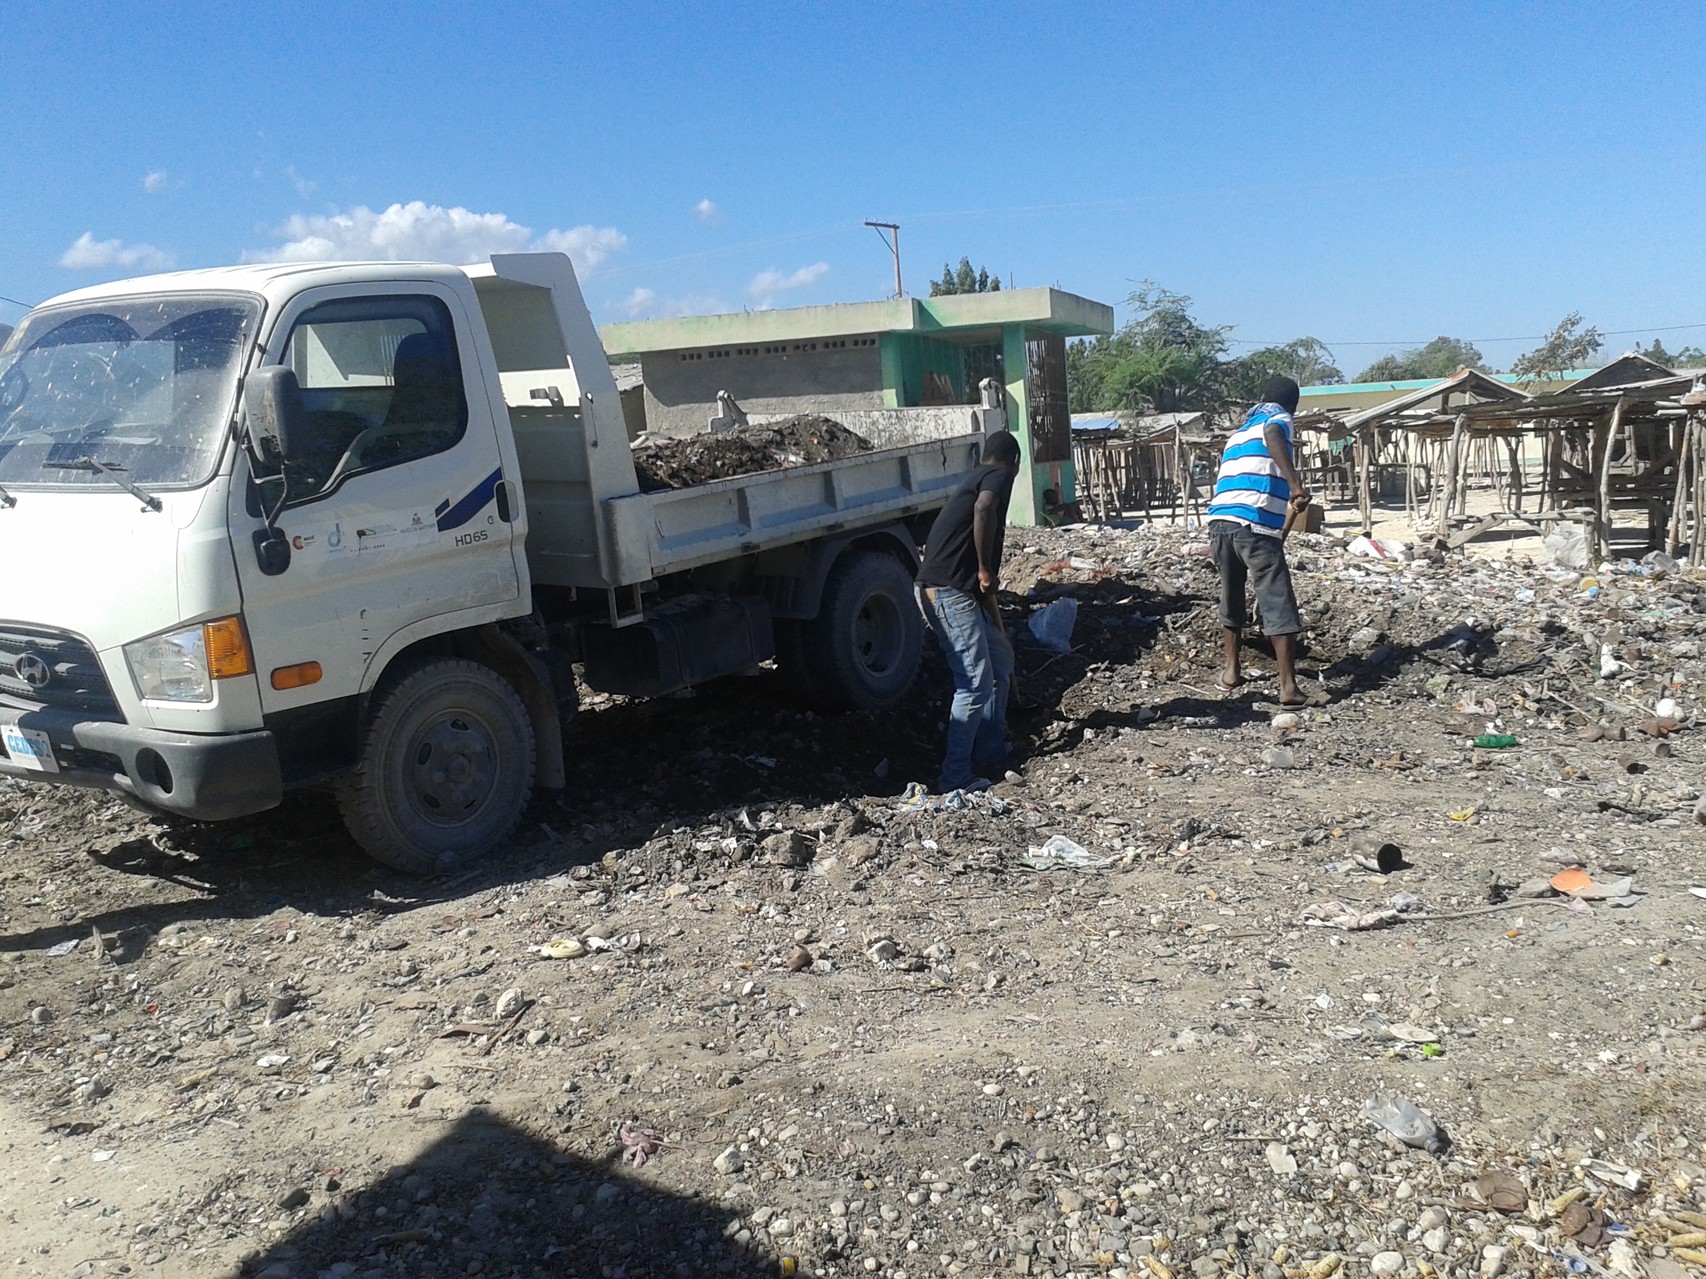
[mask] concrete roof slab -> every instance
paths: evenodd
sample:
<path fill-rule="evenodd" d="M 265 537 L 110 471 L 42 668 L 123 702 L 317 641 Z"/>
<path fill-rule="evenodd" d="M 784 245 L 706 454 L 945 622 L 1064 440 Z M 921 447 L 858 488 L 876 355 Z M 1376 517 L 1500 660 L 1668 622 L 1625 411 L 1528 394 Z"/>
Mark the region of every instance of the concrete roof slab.
<path fill-rule="evenodd" d="M 1115 312 L 1107 305 L 1050 287 L 894 300 L 605 324 L 600 330 L 607 352 L 614 357 L 706 348 L 780 343 L 873 334 L 916 332 L 945 337 L 995 336 L 1005 326 L 1022 326 L 1074 337 L 1112 333 Z"/>

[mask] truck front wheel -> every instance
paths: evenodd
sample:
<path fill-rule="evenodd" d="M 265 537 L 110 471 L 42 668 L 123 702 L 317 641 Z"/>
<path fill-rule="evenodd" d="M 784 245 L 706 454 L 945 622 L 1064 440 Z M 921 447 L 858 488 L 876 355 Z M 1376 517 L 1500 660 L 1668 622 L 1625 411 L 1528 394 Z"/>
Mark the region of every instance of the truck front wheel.
<path fill-rule="evenodd" d="M 338 788 L 338 801 L 346 825 L 360 846 L 379 863 L 410 873 L 432 874 L 460 867 L 492 851 L 514 830 L 531 795 L 535 766 L 535 733 L 522 699 L 509 683 L 486 666 L 464 660 L 436 659 L 422 662 L 388 678 L 372 709 L 357 771 Z"/>
<path fill-rule="evenodd" d="M 845 553 L 835 564 L 824 590 L 818 617 L 801 625 L 794 660 L 805 664 L 805 680 L 811 699 L 831 708 L 861 711 L 885 710 L 902 702 L 911 687 L 918 671 L 924 626 L 908 571 L 894 557 L 871 550 Z"/>

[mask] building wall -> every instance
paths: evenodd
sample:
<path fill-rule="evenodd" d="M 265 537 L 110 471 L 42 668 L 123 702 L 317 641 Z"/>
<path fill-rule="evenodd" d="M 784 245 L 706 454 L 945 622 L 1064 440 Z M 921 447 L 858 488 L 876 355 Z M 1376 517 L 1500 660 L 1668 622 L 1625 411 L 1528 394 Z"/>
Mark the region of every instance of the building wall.
<path fill-rule="evenodd" d="M 716 411 L 717 392 L 727 390 L 747 414 L 837 413 L 885 407 L 882 357 L 875 335 L 857 335 L 840 338 L 821 338 L 751 347 L 723 347 L 642 355 L 647 430 L 681 436 L 703 431 Z"/>

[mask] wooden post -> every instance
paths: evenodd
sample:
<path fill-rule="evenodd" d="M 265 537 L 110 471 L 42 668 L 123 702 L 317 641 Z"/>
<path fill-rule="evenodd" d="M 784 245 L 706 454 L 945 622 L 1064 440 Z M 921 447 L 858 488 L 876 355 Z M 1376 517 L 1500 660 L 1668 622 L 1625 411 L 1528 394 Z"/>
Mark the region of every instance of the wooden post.
<path fill-rule="evenodd" d="M 1373 467 L 1374 443 L 1374 427 L 1365 426 L 1359 430 L 1356 443 L 1357 457 L 1359 468 L 1359 509 L 1361 515 L 1363 536 L 1373 536 L 1371 474 Z"/>
<path fill-rule="evenodd" d="M 1625 400 L 1619 398 L 1603 430 L 1604 442 L 1598 466 L 1598 485 L 1595 509 L 1596 533 L 1596 553 L 1602 557 L 1610 557 L 1611 504 L 1610 493 L 1611 451 L 1622 421 Z M 1596 426 L 1596 437 L 1603 432 Z"/>
<path fill-rule="evenodd" d="M 1179 496 L 1181 525 L 1187 523 L 1189 514 L 1188 491 L 1182 456 L 1182 443 L 1176 425 L 1174 429 L 1173 453 L 1174 477 Z"/>
<path fill-rule="evenodd" d="M 1456 501 L 1457 479 L 1468 426 L 1467 416 L 1460 413 L 1456 418 L 1447 453 L 1446 477 L 1437 531 L 1442 536 L 1448 531 L 1450 518 Z"/>
<path fill-rule="evenodd" d="M 1706 537 L 1706 425 L 1696 418 L 1689 423 L 1690 438 L 1693 445 L 1692 474 L 1692 500 L 1689 515 L 1689 553 L 1691 561 L 1698 566 L 1701 562 L 1702 542 Z"/>

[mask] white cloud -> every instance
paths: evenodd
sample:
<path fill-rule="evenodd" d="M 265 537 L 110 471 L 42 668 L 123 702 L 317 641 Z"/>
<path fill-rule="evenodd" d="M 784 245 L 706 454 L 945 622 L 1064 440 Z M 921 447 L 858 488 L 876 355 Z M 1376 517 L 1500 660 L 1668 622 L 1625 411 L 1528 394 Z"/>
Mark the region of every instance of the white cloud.
<path fill-rule="evenodd" d="M 708 293 L 677 295 L 660 295 L 653 289 L 642 286 L 634 289 L 624 297 L 610 304 L 610 310 L 625 320 L 637 320 L 720 314 L 725 313 L 730 309 L 719 295 Z"/>
<path fill-rule="evenodd" d="M 800 268 L 788 274 L 777 270 L 766 270 L 756 275 L 748 286 L 747 292 L 762 305 L 766 304 L 779 293 L 810 286 L 830 270 L 827 263 L 822 261 Z"/>
<path fill-rule="evenodd" d="M 585 271 L 596 266 L 613 254 L 626 247 L 627 237 L 614 228 L 584 225 L 566 230 L 550 230 L 540 236 L 535 247 L 545 250 L 564 252 L 573 259 L 578 269 Z"/>
<path fill-rule="evenodd" d="M 142 182 L 142 186 L 145 193 L 151 195 L 157 195 L 167 191 L 169 184 L 169 176 L 165 170 L 152 170 L 146 174 Z"/>
<path fill-rule="evenodd" d="M 61 267 L 74 270 L 92 270 L 116 267 L 162 270 L 173 266 L 173 260 L 170 254 L 154 246 L 146 244 L 127 245 L 118 239 L 96 241 L 91 232 L 85 232 L 64 252 L 58 263 Z"/>
<path fill-rule="evenodd" d="M 580 226 L 565 230 L 551 229 L 538 236 L 501 213 L 477 213 L 459 206 L 450 208 L 413 201 L 376 212 L 364 206 L 328 215 L 293 215 L 275 232 L 280 244 L 245 254 L 245 261 L 407 260 L 471 263 L 496 253 L 544 250 L 566 252 L 583 273 L 626 246 L 628 238 L 613 227 Z"/>
<path fill-rule="evenodd" d="M 293 165 L 286 168 L 285 175 L 295 189 L 298 198 L 305 199 L 312 195 L 317 188 L 317 183 L 313 181 L 300 176 Z"/>
<path fill-rule="evenodd" d="M 694 207 L 694 212 L 698 219 L 707 223 L 715 223 L 721 221 L 721 214 L 717 205 L 707 197 L 699 201 Z"/>
<path fill-rule="evenodd" d="M 627 297 L 617 304 L 617 309 L 630 318 L 638 318 L 648 312 L 656 301 L 657 296 L 654 290 L 642 286 L 634 289 Z"/>

